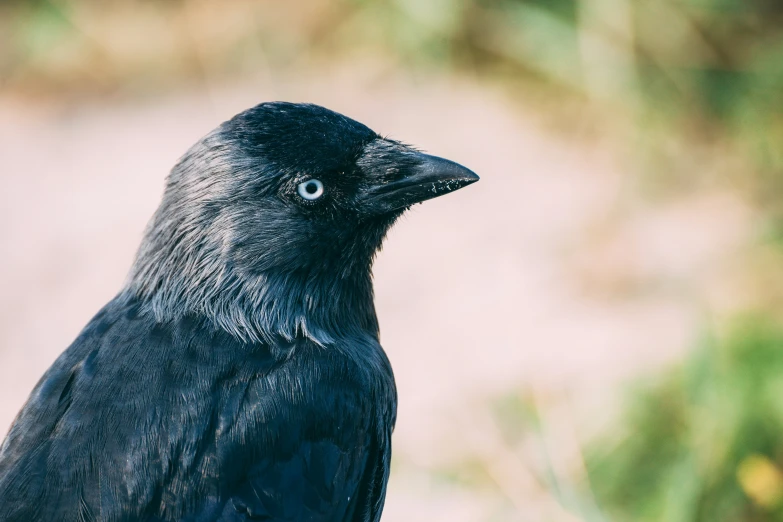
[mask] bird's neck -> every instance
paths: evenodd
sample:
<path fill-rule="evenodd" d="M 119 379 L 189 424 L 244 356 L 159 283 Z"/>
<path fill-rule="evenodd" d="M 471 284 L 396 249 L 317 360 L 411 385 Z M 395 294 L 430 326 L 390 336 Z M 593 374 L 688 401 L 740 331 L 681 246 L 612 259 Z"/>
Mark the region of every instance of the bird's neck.
<path fill-rule="evenodd" d="M 172 321 L 187 315 L 197 315 L 241 341 L 255 343 L 274 343 L 304 337 L 325 346 L 341 338 L 360 335 L 378 338 L 378 323 L 373 301 L 373 290 L 370 269 L 371 258 L 348 271 L 340 271 L 328 266 L 294 272 L 274 269 L 251 275 L 244 274 L 230 267 L 214 267 L 194 275 L 192 271 L 194 260 L 173 255 L 139 255 L 123 294 L 141 302 L 142 308 L 160 322 Z"/>

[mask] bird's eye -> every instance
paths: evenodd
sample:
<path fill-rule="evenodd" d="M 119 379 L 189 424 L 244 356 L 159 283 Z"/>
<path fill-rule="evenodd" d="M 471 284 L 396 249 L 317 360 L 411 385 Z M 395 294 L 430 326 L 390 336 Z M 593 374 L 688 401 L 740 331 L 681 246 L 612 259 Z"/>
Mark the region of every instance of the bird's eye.
<path fill-rule="evenodd" d="M 311 179 L 299 184 L 297 188 L 298 194 L 304 199 L 310 201 L 316 200 L 322 196 L 324 192 L 324 187 L 322 182 L 317 179 Z"/>

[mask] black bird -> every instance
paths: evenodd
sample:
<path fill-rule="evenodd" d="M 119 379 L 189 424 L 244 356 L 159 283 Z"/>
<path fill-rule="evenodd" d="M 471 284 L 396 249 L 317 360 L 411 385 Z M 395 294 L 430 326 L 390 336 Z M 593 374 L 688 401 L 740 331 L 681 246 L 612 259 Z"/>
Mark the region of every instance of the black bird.
<path fill-rule="evenodd" d="M 151 220 L 125 287 L 93 319 L 39 381 L 0 448 L 0 522 L 175 521 L 378 521 L 383 507 L 391 453 L 390 439 L 396 416 L 396 391 L 391 367 L 379 343 L 379 329 L 373 302 L 371 263 L 388 229 L 409 206 L 460 188 L 479 179 L 473 172 L 451 161 L 431 156 L 379 135 L 354 120 L 313 104 L 264 103 L 233 117 L 194 145 L 170 172 L 161 205 Z"/>

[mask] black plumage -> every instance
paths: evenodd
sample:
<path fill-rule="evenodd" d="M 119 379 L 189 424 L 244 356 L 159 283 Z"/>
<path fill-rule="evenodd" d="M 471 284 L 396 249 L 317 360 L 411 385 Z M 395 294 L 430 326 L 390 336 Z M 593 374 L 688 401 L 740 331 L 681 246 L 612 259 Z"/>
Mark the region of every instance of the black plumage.
<path fill-rule="evenodd" d="M 188 151 L 170 173 L 162 202 L 149 226 L 125 288 L 98 313 L 40 380 L 0 448 L 0 522 L 58 521 L 378 521 L 384 502 L 396 408 L 396 391 L 391 367 L 380 345 L 371 280 L 371 263 L 387 230 L 408 206 L 469 184 L 479 178 L 465 168 L 382 137 L 356 121 L 315 105 L 265 103 L 243 112 L 213 131 Z"/>

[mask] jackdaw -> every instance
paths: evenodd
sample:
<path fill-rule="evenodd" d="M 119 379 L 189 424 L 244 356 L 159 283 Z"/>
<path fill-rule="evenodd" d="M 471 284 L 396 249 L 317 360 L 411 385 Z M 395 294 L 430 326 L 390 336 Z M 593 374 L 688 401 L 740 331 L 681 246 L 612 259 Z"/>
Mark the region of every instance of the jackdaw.
<path fill-rule="evenodd" d="M 371 277 L 371 264 L 389 227 L 411 205 L 453 191 L 478 180 L 478 175 L 455 163 L 425 154 L 376 133 L 356 121 L 314 104 L 262 103 L 225 122 L 192 147 L 177 163 L 168 177 L 162 202 L 151 220 L 124 289 L 97 314 L 39 381 L 0 448 L 0 518 L 3 522 L 174 521 L 379 521 L 390 467 L 391 437 L 396 415 L 396 388 L 390 364 L 380 344 Z"/>

